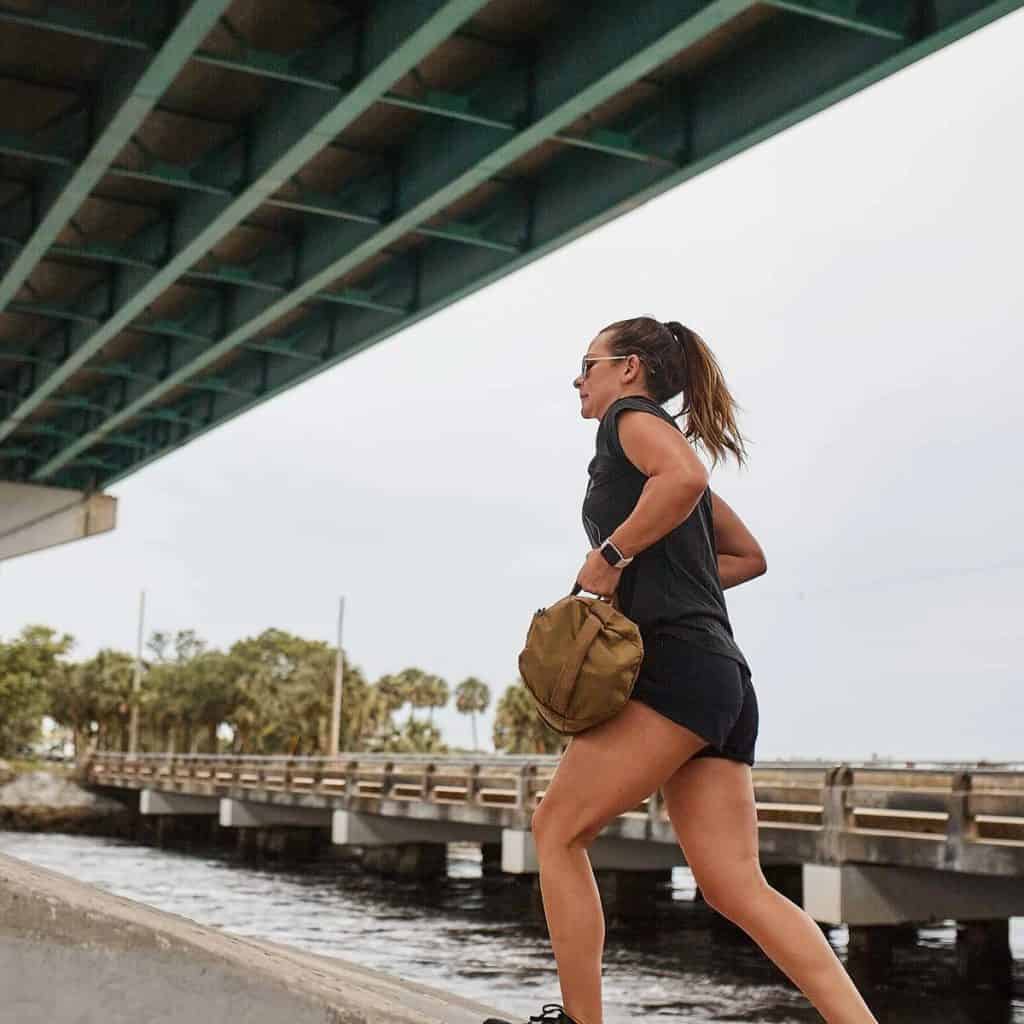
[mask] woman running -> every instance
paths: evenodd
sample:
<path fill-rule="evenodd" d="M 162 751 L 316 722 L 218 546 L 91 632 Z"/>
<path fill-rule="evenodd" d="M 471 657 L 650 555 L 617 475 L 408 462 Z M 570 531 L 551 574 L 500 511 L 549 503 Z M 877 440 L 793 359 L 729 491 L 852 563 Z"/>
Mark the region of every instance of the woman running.
<path fill-rule="evenodd" d="M 716 463 L 731 452 L 742 467 L 747 454 L 734 417 L 735 404 L 712 352 L 698 335 L 680 324 L 641 317 L 614 323 L 593 338 L 576 381 L 583 418 L 599 421 L 582 515 L 592 549 L 576 579 L 585 591 L 602 596 L 617 594 L 622 612 L 640 626 L 646 652 L 631 699 L 617 717 L 572 738 L 532 819 L 545 915 L 556 961 L 564 1006 L 548 1005 L 536 1019 L 549 1024 L 602 1024 L 601 973 L 605 919 L 586 849 L 605 825 L 661 788 L 672 826 L 706 902 L 746 932 L 806 996 L 829 1024 L 878 1024 L 817 925 L 803 910 L 768 885 L 760 869 L 757 822 L 751 773 L 759 714 L 748 665 L 733 637 L 722 591 L 765 573 L 766 563 L 761 547 L 732 509 L 709 489 L 709 473 L 690 443 L 699 444 Z M 683 431 L 661 406 L 681 393 L 686 424 Z"/>

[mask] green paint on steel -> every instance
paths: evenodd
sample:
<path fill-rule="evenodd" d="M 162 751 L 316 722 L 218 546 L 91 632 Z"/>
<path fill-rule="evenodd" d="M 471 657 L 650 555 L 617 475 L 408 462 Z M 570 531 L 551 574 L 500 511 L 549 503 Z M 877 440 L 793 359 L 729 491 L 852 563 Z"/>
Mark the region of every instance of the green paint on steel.
<path fill-rule="evenodd" d="M 57 8 L 56 5 L 47 5 L 45 16 L 4 8 L 0 9 L 0 23 L 16 24 L 91 40 L 150 52 L 152 45 L 141 37 L 107 31 L 86 13 Z"/>
<path fill-rule="evenodd" d="M 238 197 L 214 207 L 195 208 L 193 234 L 158 273 L 123 303 L 107 321 L 75 347 L 74 351 L 0 425 L 0 440 L 10 434 L 18 424 L 125 327 L 181 275 L 333 139 L 486 3 L 486 0 L 454 0 L 410 5 L 400 0 L 391 0 L 390 4 L 382 2 L 370 9 L 369 18 L 393 16 L 401 25 L 412 10 L 418 19 L 399 45 L 373 55 L 375 62 L 357 85 L 315 119 L 290 146 L 275 141 L 283 129 L 292 135 L 296 126 L 281 120 L 267 126 L 264 142 L 273 154 L 265 169 Z M 307 109 L 300 96 L 297 109 Z M 225 3 L 213 5 L 223 10 Z"/>
<path fill-rule="evenodd" d="M 229 4 L 230 0 L 195 0 L 135 82 L 125 87 L 127 91 L 98 135 L 90 151 L 65 181 L 28 242 L 0 281 L 0 312 L 8 305 L 51 245 L 150 112 L 158 99 L 171 84 Z M 0 425 L 0 438 L 9 432 Z"/>
<path fill-rule="evenodd" d="M 902 2 L 891 2 L 881 5 L 881 12 L 877 7 L 869 14 L 861 13 L 858 9 L 863 5 L 847 0 L 766 0 L 769 6 L 825 21 L 858 32 L 869 34 L 896 41 L 903 41 L 907 35 L 906 5 Z"/>
<path fill-rule="evenodd" d="M 124 467 L 102 480 L 102 486 L 110 486 L 163 455 L 168 450 L 187 442 L 341 361 L 375 344 L 611 220 L 783 130 L 809 117 L 1024 5 L 1024 0 L 1002 0 L 962 17 L 927 37 L 851 76 L 847 80 L 753 129 L 743 133 L 690 164 L 624 196 L 596 214 L 586 213 L 564 230 L 524 253 L 474 277 L 436 301 L 422 307 L 400 322 L 369 333 L 333 356 L 308 367 L 297 367 L 291 375 L 250 402 L 227 411 L 212 422 L 192 421 L 178 413 L 178 424 L 191 424 L 194 430 L 174 444 L 152 451 L 142 459 Z M 65 466 L 69 460 L 59 453 L 60 465 Z M 37 478 L 52 475 L 56 467 Z M 103 431 L 97 431 L 93 440 L 98 440 Z M 143 410 L 142 416 L 154 415 Z"/>
<path fill-rule="evenodd" d="M 89 324 L 98 324 L 100 320 L 99 316 L 78 311 L 70 307 L 51 303 L 13 301 L 7 304 L 8 312 L 44 318 Z"/>
<path fill-rule="evenodd" d="M 320 291 L 493 176 L 531 150 L 680 51 L 699 41 L 751 6 L 751 0 L 716 0 L 702 3 L 691 0 L 667 12 L 661 4 L 651 3 L 647 17 L 632 22 L 632 33 L 624 33 L 618 20 L 595 29 L 588 22 L 577 26 L 581 45 L 590 44 L 592 59 L 578 62 L 584 81 L 566 84 L 557 55 L 547 70 L 556 99 L 529 126 L 472 161 L 468 167 L 419 202 L 378 229 L 369 238 L 309 277 L 286 295 L 206 349 L 192 361 L 165 376 L 160 383 L 126 404 L 99 426 L 84 433 L 79 441 L 51 458 L 32 477 L 40 480 L 60 469 L 101 437 L 105 431 L 129 420 L 141 410 Z M 126 319 L 120 312 L 111 321 L 121 326 Z M 106 324 L 95 336 L 105 339 L 109 329 Z M 325 249 L 338 248 L 333 239 L 322 243 Z M 126 305 L 134 311 L 135 299 Z M 570 40 L 561 40 L 563 50 Z"/>

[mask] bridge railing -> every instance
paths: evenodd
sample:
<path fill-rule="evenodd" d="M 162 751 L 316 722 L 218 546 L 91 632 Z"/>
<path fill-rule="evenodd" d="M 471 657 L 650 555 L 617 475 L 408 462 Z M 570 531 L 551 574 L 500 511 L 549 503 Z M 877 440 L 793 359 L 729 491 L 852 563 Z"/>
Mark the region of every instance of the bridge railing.
<path fill-rule="evenodd" d="M 827 833 L 848 844 L 851 836 L 870 837 L 873 843 L 912 844 L 919 848 L 935 844 L 985 844 L 1024 852 L 1024 765 L 970 765 L 933 763 L 926 767 L 885 763 L 765 762 L 752 770 L 759 828 Z M 348 754 L 333 758 L 100 753 L 93 756 L 86 773 L 93 784 L 138 788 L 148 787 L 215 794 L 249 790 L 337 798 L 419 802 L 513 809 L 528 815 L 542 798 L 559 761 L 555 756 L 501 755 L 497 756 Z M 657 793 L 623 817 L 645 817 L 663 824 L 668 818 Z"/>

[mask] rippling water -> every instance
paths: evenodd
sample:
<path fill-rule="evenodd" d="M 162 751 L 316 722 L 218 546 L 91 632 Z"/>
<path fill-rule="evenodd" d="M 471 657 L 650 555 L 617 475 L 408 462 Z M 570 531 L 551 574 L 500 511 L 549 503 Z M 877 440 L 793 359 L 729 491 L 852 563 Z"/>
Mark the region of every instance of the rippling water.
<path fill-rule="evenodd" d="M 217 852 L 181 853 L 113 840 L 62 835 L 0 832 L 0 850 L 107 890 L 233 933 L 289 944 L 437 986 L 525 1016 L 545 1002 L 560 1001 L 553 960 L 542 921 L 525 915 L 529 886 L 507 876 L 482 876 L 473 848 L 452 847 L 447 879 L 426 884 L 385 880 L 335 862 L 261 868 Z M 660 889 L 651 919 L 642 925 L 614 928 L 608 934 L 604 983 L 607 1024 L 622 1024 L 647 1014 L 687 1024 L 803 1024 L 822 1020 L 745 937 L 714 922 L 712 911 L 693 901 L 693 880 L 686 869 L 676 869 L 671 882 Z M 955 981 L 954 927 L 922 929 L 917 945 L 897 950 L 895 969 L 884 985 L 856 979 L 882 1024 L 1024 1024 L 1024 920 L 1013 921 L 1016 999 L 965 993 Z M 830 935 L 840 955 L 845 954 L 845 932 L 839 928 Z"/>

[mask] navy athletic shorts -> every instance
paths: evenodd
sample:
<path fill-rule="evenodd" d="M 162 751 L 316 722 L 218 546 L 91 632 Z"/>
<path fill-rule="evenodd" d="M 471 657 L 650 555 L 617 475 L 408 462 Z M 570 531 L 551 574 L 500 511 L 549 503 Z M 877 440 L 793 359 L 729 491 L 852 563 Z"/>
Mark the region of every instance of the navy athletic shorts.
<path fill-rule="evenodd" d="M 644 658 L 631 698 L 638 700 L 674 722 L 685 727 L 707 741 L 708 745 L 695 756 L 714 756 L 753 765 L 759 718 L 757 701 L 749 671 L 740 663 L 729 657 L 703 650 L 684 640 L 665 634 L 644 637 Z"/>

